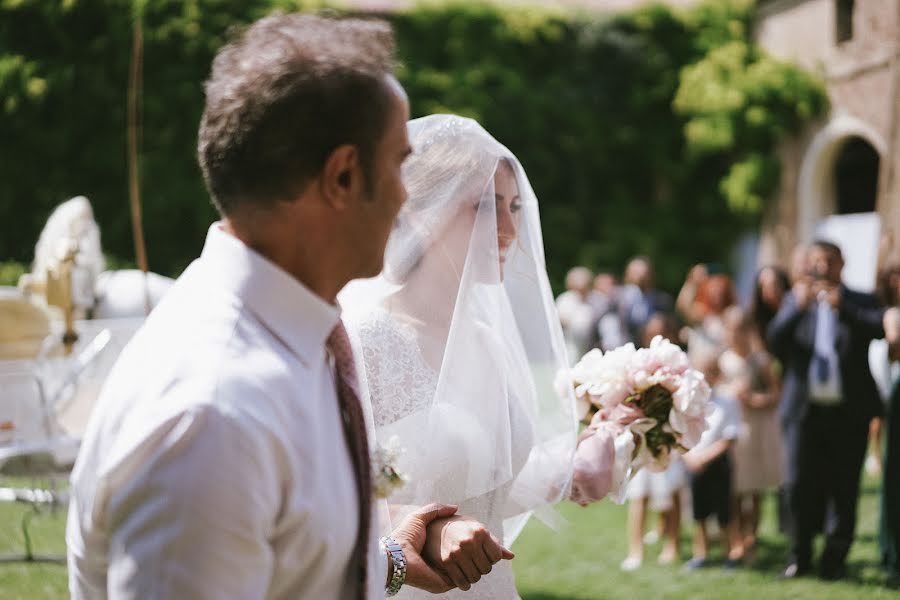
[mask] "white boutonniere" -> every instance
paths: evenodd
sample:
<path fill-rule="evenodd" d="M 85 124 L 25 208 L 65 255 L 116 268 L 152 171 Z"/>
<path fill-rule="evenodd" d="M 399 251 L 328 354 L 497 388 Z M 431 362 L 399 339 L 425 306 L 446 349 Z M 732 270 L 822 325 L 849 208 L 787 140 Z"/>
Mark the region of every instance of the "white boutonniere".
<path fill-rule="evenodd" d="M 372 457 L 372 487 L 375 497 L 381 499 L 388 498 L 397 490 L 403 487 L 408 481 L 408 477 L 400 472 L 396 466 L 398 459 L 406 451 L 401 446 L 397 436 L 392 436 L 385 445 L 376 442 Z"/>

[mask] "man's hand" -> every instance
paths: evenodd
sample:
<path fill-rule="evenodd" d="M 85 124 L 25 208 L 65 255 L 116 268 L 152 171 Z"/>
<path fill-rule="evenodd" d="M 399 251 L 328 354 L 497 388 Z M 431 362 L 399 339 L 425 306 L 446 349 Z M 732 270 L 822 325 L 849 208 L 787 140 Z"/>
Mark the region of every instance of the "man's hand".
<path fill-rule="evenodd" d="M 838 309 L 840 308 L 841 301 L 840 286 L 829 286 L 826 290 L 826 295 L 825 297 L 827 301 L 833 308 Z"/>
<path fill-rule="evenodd" d="M 422 549 L 425 544 L 428 526 L 437 519 L 444 519 L 452 516 L 456 513 L 457 507 L 448 505 L 431 504 L 407 515 L 396 529 L 392 532 L 391 536 L 402 547 L 407 565 L 406 584 L 433 593 L 443 593 L 454 588 L 454 584 L 446 575 L 439 573 L 429 566 L 422 556 Z"/>
<path fill-rule="evenodd" d="M 467 516 L 457 515 L 452 517 L 435 519 L 427 528 L 427 538 L 422 553 L 427 562 L 439 572 L 448 576 L 459 589 L 466 591 L 484 575 L 490 572 L 493 565 L 503 559 L 510 560 L 515 556 L 502 545 L 483 524 Z"/>
<path fill-rule="evenodd" d="M 708 278 L 709 274 L 708 270 L 705 264 L 695 264 L 690 270 L 687 277 L 687 281 L 693 285 L 698 286 Z"/>
<path fill-rule="evenodd" d="M 799 309 L 806 310 L 809 306 L 813 298 L 813 291 L 810 285 L 806 280 L 800 279 L 793 286 L 792 291 Z"/>

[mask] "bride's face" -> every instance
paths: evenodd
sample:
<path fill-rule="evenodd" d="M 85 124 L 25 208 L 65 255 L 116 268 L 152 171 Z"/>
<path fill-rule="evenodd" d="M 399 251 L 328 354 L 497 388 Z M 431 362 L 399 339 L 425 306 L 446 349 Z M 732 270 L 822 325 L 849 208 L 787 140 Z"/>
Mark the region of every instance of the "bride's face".
<path fill-rule="evenodd" d="M 498 165 L 493 181 L 494 198 L 483 197 L 465 203 L 436 243 L 428 250 L 431 259 L 443 261 L 445 267 L 449 265 L 457 277 L 461 277 L 464 269 L 467 255 L 473 249 L 477 252 L 488 252 L 499 261 L 499 273 L 502 281 L 504 265 L 510 249 L 517 238 L 520 221 L 521 202 L 517 182 L 511 166 L 503 160 Z M 485 246 L 482 240 L 473 238 L 473 232 L 485 229 L 487 222 L 478 220 L 487 216 L 483 211 L 494 211 L 496 219 L 496 247 Z M 487 264 L 479 260 L 474 263 L 477 270 L 475 276 L 477 280 L 486 281 L 495 280 L 497 272 Z M 486 266 L 490 271 L 482 271 Z"/>
<path fill-rule="evenodd" d="M 504 160 L 499 163 L 494 179 L 499 258 L 502 278 L 503 269 L 509 249 L 517 238 L 521 212 L 521 200 L 515 175 L 509 163 Z"/>

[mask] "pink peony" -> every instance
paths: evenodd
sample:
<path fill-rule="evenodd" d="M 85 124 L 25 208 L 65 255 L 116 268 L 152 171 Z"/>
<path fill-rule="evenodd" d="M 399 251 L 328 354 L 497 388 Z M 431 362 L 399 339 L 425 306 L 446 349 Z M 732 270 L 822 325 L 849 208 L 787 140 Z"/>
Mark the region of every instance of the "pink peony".
<path fill-rule="evenodd" d="M 686 354 L 677 346 L 659 335 L 653 339 L 649 348 L 636 349 L 632 343 L 602 354 L 598 349 L 590 351 L 569 371 L 557 378 L 558 389 L 574 387 L 579 417 L 585 421 L 595 411 L 588 428 L 579 440 L 578 463 L 582 472 L 592 472 L 602 480 L 600 487 L 588 490 L 583 478 L 576 482 L 572 497 L 585 502 L 607 486 L 621 502 L 625 484 L 632 474 L 644 466 L 658 471 L 667 467 L 672 451 L 694 447 L 707 427 L 710 389 L 702 374 L 690 368 Z M 615 464 L 613 478 L 594 461 L 610 461 L 609 434 L 615 437 Z M 603 430 L 602 439 L 593 439 Z"/>

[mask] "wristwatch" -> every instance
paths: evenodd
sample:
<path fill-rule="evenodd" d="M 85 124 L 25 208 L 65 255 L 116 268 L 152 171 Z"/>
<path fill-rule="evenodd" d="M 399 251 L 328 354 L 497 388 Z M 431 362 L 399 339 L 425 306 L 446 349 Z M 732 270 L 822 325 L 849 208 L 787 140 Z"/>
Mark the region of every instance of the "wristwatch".
<path fill-rule="evenodd" d="M 391 579 L 385 590 L 385 592 L 388 597 L 396 595 L 404 584 L 406 576 L 406 561 L 405 556 L 401 547 L 394 539 L 388 536 L 385 536 L 380 539 L 380 544 L 389 555 L 393 564 L 393 571 Z"/>

